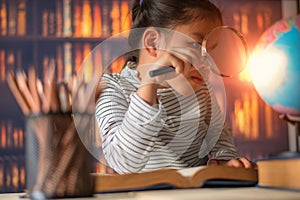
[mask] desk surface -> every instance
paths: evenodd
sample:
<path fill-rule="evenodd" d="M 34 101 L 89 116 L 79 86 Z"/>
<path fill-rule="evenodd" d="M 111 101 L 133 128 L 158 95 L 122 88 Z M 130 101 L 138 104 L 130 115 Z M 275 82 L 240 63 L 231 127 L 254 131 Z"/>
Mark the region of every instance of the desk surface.
<path fill-rule="evenodd" d="M 93 197 L 89 198 L 79 198 L 84 200 L 95 200 L 99 199 L 104 200 L 196 200 L 200 199 L 211 200 L 264 200 L 268 199 L 277 200 L 300 200 L 300 192 L 288 191 L 282 190 L 264 189 L 252 187 L 247 188 L 207 188 L 191 189 L 169 190 L 144 191 L 138 192 L 119 193 L 107 194 L 97 194 Z M 12 194 L 0 194 L 0 199 L 7 200 L 21 200 L 20 193 L 16 193 Z M 73 200 L 77 200 L 78 198 L 74 198 Z M 65 197 L 63 200 L 67 200 Z"/>

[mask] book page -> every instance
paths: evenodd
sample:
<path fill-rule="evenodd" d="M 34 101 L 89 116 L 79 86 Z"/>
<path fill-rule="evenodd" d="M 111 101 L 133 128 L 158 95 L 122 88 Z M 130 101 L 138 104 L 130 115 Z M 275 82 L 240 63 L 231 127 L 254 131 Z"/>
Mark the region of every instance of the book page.
<path fill-rule="evenodd" d="M 179 169 L 178 171 L 181 175 L 185 177 L 189 177 L 191 176 L 199 170 L 204 168 L 208 166 L 204 165 L 202 166 L 187 168 Z"/>

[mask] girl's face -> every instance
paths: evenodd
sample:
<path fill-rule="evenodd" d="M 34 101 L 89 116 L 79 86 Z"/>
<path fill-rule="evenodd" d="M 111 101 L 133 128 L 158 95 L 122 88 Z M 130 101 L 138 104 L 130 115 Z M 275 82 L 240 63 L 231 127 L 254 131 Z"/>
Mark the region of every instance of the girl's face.
<path fill-rule="evenodd" d="M 187 55 L 188 59 L 185 59 L 184 70 L 182 75 L 176 77 L 167 81 L 167 82 L 173 89 L 182 94 L 187 95 L 191 94 L 195 91 L 199 90 L 203 84 L 204 80 L 208 76 L 209 70 L 208 66 L 205 67 L 201 66 L 201 45 L 206 34 L 214 28 L 221 25 L 221 21 L 215 20 L 216 21 L 202 19 L 200 20 L 196 20 L 188 24 L 180 25 L 176 26 L 173 30 L 179 32 L 187 37 L 178 37 L 176 33 L 167 43 L 172 47 L 182 47 L 186 52 L 188 48 L 193 50 L 196 52 L 194 56 L 190 55 Z M 215 38 L 215 42 L 211 43 L 215 45 L 217 44 L 217 38 Z M 208 49 L 214 47 L 207 47 Z"/>

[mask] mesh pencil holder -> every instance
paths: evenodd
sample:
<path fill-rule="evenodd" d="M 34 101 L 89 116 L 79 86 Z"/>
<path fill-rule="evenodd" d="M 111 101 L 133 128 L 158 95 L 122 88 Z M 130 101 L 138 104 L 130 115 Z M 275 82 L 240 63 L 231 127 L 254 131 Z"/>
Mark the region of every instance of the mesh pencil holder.
<path fill-rule="evenodd" d="M 33 199 L 60 198 L 71 197 L 88 197 L 93 195 L 94 191 L 94 182 L 92 176 L 90 175 L 93 169 L 93 158 L 83 144 L 77 132 L 71 113 L 54 113 L 52 114 L 33 114 L 26 117 L 26 187 L 29 196 Z M 87 115 L 82 117 L 82 123 L 85 123 L 86 127 L 89 127 L 89 116 Z"/>

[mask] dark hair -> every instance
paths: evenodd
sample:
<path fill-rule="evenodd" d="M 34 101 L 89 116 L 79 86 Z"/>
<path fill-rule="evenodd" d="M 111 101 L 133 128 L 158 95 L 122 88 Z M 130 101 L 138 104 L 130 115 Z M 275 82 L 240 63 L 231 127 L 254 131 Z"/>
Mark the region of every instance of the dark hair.
<path fill-rule="evenodd" d="M 219 9 L 212 3 L 208 0 L 133 0 L 131 11 L 132 17 L 132 25 L 131 29 L 146 27 L 156 27 L 173 29 L 176 25 L 188 23 L 200 19 L 214 19 L 219 20 L 222 24 L 222 15 Z M 136 47 L 141 39 L 143 33 L 140 31 L 131 31 L 129 37 L 129 45 L 132 47 Z M 134 51 L 128 59 L 132 61 L 137 61 L 138 57 L 138 51 Z"/>

